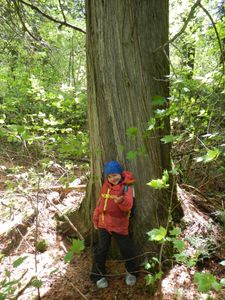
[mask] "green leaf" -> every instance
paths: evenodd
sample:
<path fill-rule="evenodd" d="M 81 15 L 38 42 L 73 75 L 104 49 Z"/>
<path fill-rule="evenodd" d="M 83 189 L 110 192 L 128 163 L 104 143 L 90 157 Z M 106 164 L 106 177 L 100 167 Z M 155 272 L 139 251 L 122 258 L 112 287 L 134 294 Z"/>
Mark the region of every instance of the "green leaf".
<path fill-rule="evenodd" d="M 6 298 L 5 299 L 6 296 L 4 294 L 0 293 L 0 300 L 5 300 Z"/>
<path fill-rule="evenodd" d="M 180 262 L 185 263 L 187 262 L 188 257 L 184 251 L 176 254 L 174 254 L 174 259 L 175 257 L 176 262 Z"/>
<path fill-rule="evenodd" d="M 200 273 L 196 272 L 194 276 L 194 280 L 198 285 L 198 291 L 201 292 L 206 292 L 206 293 L 212 289 L 212 288 L 216 290 L 217 291 L 221 288 L 218 286 L 218 282 L 216 280 L 215 276 L 214 276 L 210 273 Z"/>
<path fill-rule="evenodd" d="M 132 137 L 136 136 L 138 132 L 138 128 L 136 127 L 131 127 L 126 130 L 126 134 L 130 137 Z"/>
<path fill-rule="evenodd" d="M 176 237 L 180 235 L 181 233 L 181 228 L 177 227 L 175 227 L 171 230 L 169 231 L 171 232 L 169 232 L 171 236 L 176 236 Z"/>
<path fill-rule="evenodd" d="M 189 268 L 190 268 L 196 265 L 197 261 L 197 259 L 195 256 L 194 258 L 188 259 L 186 263 Z"/>
<path fill-rule="evenodd" d="M 73 258 L 74 252 L 72 251 L 68 251 L 64 258 L 64 260 L 66 263 L 70 262 Z"/>
<path fill-rule="evenodd" d="M 162 178 L 162 180 L 164 183 L 168 182 L 169 178 L 169 175 L 167 170 L 164 170 Z"/>
<path fill-rule="evenodd" d="M 146 276 L 145 275 L 146 285 L 152 285 L 155 281 L 155 277 L 153 275 L 149 274 Z"/>
<path fill-rule="evenodd" d="M 15 268 L 22 264 L 27 257 L 27 256 L 23 257 L 20 257 L 16 260 L 13 262 L 13 267 Z"/>
<path fill-rule="evenodd" d="M 152 257 L 152 261 L 153 261 L 159 264 L 159 259 L 156 257 Z"/>
<path fill-rule="evenodd" d="M 207 163 L 212 161 L 218 158 L 218 157 L 221 153 L 221 151 L 219 149 L 215 148 L 214 149 L 208 150 L 206 154 L 203 156 L 195 158 L 196 161 L 199 162 Z"/>
<path fill-rule="evenodd" d="M 157 228 L 153 229 L 146 234 L 149 236 L 149 240 L 152 241 L 162 241 L 166 236 L 167 232 L 165 228 L 161 226 L 160 227 L 158 230 Z"/>
<path fill-rule="evenodd" d="M 136 151 L 129 151 L 126 156 L 127 159 L 130 160 L 135 159 L 138 154 L 138 152 Z"/>
<path fill-rule="evenodd" d="M 148 122 L 148 126 L 147 130 L 151 130 L 154 129 L 156 123 L 156 119 L 154 118 L 150 118 Z"/>
<path fill-rule="evenodd" d="M 11 276 L 11 272 L 7 269 L 5 271 L 5 275 L 6 277 L 10 277 Z"/>
<path fill-rule="evenodd" d="M 59 268 L 57 268 L 53 270 L 50 272 L 50 275 L 55 273 L 59 272 Z"/>
<path fill-rule="evenodd" d="M 151 268 L 151 264 L 149 263 L 150 262 L 146 263 L 144 267 L 145 267 L 146 271 L 147 270 Z"/>
<path fill-rule="evenodd" d="M 220 284 L 223 286 L 225 286 L 225 278 L 223 278 L 220 280 Z"/>
<path fill-rule="evenodd" d="M 0 254 L 0 263 L 1 261 L 4 257 L 5 256 L 1 251 Z"/>
<path fill-rule="evenodd" d="M 72 251 L 77 254 L 78 254 L 85 249 L 84 241 L 82 240 L 77 239 L 73 239 L 72 248 L 71 246 L 71 251 Z"/>
<path fill-rule="evenodd" d="M 155 279 L 157 280 L 162 278 L 163 272 L 161 271 L 155 274 Z"/>
<path fill-rule="evenodd" d="M 153 95 L 152 101 L 152 105 L 154 106 L 158 106 L 162 105 L 166 103 L 166 101 L 165 97 L 163 97 L 159 95 L 155 95 L 154 97 Z"/>
<path fill-rule="evenodd" d="M 161 119 L 168 115 L 169 110 L 167 109 L 156 109 L 155 112 L 155 116 L 160 119 Z"/>
<path fill-rule="evenodd" d="M 179 167 L 173 167 L 170 172 L 172 175 L 177 175 L 182 174 L 182 173 Z"/>
<path fill-rule="evenodd" d="M 31 286 L 32 286 L 36 288 L 40 288 L 42 285 L 44 283 L 40 280 L 36 278 L 34 278 L 31 282 Z"/>
<path fill-rule="evenodd" d="M 165 143 L 165 144 L 174 142 L 175 141 L 179 141 L 181 138 L 181 136 L 166 135 L 164 137 L 160 139 L 161 141 Z"/>
<path fill-rule="evenodd" d="M 152 180 L 148 183 L 146 184 L 148 185 L 155 189 L 161 189 L 169 187 L 169 185 L 165 185 L 161 179 L 155 179 L 157 180 Z"/>
<path fill-rule="evenodd" d="M 184 241 L 180 240 L 174 240 L 173 243 L 174 247 L 180 252 L 181 252 L 185 249 L 185 245 Z"/>
<path fill-rule="evenodd" d="M 148 185 L 152 187 L 152 188 L 159 189 L 168 188 L 169 186 L 169 184 L 167 183 L 169 179 L 169 176 L 167 170 L 164 170 L 163 174 L 162 179 L 158 179 L 152 180 L 148 183 L 146 184 Z"/>
<path fill-rule="evenodd" d="M 218 293 L 221 289 L 221 287 L 220 283 L 219 283 L 215 281 L 215 282 L 212 283 L 212 288 L 216 290 Z"/>

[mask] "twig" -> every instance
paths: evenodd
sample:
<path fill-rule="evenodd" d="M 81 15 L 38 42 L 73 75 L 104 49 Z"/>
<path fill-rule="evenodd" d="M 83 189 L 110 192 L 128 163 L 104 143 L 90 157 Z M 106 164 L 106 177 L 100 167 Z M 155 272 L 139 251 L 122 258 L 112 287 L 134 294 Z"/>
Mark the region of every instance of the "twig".
<path fill-rule="evenodd" d="M 32 276 L 29 280 L 24 286 L 24 287 L 21 288 L 15 296 L 15 300 L 16 299 L 20 298 L 18 297 L 21 296 L 24 292 L 30 285 L 30 284 L 35 277 L 36 276 Z"/>
<path fill-rule="evenodd" d="M 221 54 L 222 56 L 223 54 L 223 49 L 220 37 L 218 31 L 216 27 L 216 25 L 212 17 L 206 8 L 200 3 L 199 5 L 201 8 L 209 18 L 212 24 L 216 34 L 220 50 Z M 225 69 L 224 60 L 222 60 L 223 72 L 224 75 L 225 73 Z"/>
<path fill-rule="evenodd" d="M 66 276 L 66 277 L 70 283 L 70 284 L 82 297 L 86 300 L 88 300 L 88 298 L 80 291 L 78 287 L 74 285 L 71 281 L 71 278 L 70 278 Z"/>
<path fill-rule="evenodd" d="M 39 42 L 41 41 L 35 37 L 29 30 L 25 24 L 25 22 L 23 20 L 20 10 L 19 5 L 18 5 L 16 0 L 13 0 L 14 5 L 16 12 L 18 16 L 25 31 L 35 40 Z"/>
<path fill-rule="evenodd" d="M 63 212 L 55 205 L 53 205 L 55 204 L 51 202 L 53 201 L 47 200 L 51 205 L 55 207 L 66 220 L 74 231 L 77 233 L 78 237 L 82 240 L 84 240 L 84 238 L 80 232 L 78 230 L 73 224 L 67 216 L 63 214 Z"/>
<path fill-rule="evenodd" d="M 67 22 L 66 17 L 64 13 L 64 11 L 62 5 L 61 0 L 58 0 L 60 8 L 64 21 Z"/>
<path fill-rule="evenodd" d="M 17 248 L 17 252 L 19 249 L 19 248 L 23 241 L 25 241 L 25 242 L 29 248 L 33 251 L 36 250 L 31 246 L 33 245 L 29 244 L 26 238 L 26 235 L 23 236 L 23 235 L 19 229 L 17 227 L 16 230 L 22 238 L 20 242 L 20 244 Z"/>
<path fill-rule="evenodd" d="M 204 182 L 204 179 L 208 177 L 207 176 L 203 179 L 198 187 L 198 189 L 200 189 L 210 182 L 211 181 L 215 181 L 215 179 L 220 177 L 224 177 L 224 174 L 222 173 L 220 174 L 219 174 L 213 177 L 208 179 L 208 180 Z"/>
<path fill-rule="evenodd" d="M 68 277 L 65 273 L 61 271 L 60 273 L 62 277 L 63 275 L 68 281 L 73 288 L 86 300 L 88 300 L 88 298 L 80 291 L 78 287 L 77 287 L 71 282 L 71 278 Z"/>
<path fill-rule="evenodd" d="M 173 71 L 173 73 L 175 76 L 175 78 L 179 77 L 176 75 L 175 69 L 171 61 L 171 60 L 168 55 L 165 49 L 165 46 L 163 49 L 163 52 L 171 67 Z"/>
<path fill-rule="evenodd" d="M 51 16 L 47 14 L 42 11 L 36 6 L 32 4 L 26 2 L 22 0 L 17 0 L 21 3 L 27 6 L 36 11 L 43 16 L 48 19 L 56 23 L 60 24 L 60 26 L 65 26 L 73 29 L 83 33 L 86 34 L 86 32 L 82 29 L 69 23 L 65 21 L 62 21 L 58 20 Z"/>
<path fill-rule="evenodd" d="M 72 191 L 75 190 L 84 191 L 86 189 L 86 185 L 76 185 L 78 186 L 70 187 L 56 186 L 45 188 L 40 188 L 38 189 L 40 192 L 49 191 L 54 191 L 67 193 Z M 37 189 L 30 188 L 26 189 L 29 191 L 37 191 Z"/>
<path fill-rule="evenodd" d="M 184 184 L 181 184 L 180 186 L 185 188 L 186 187 L 191 189 L 195 191 L 206 200 L 209 201 L 207 197 L 198 190 L 197 188 L 187 184 L 182 183 Z"/>
<path fill-rule="evenodd" d="M 166 227 L 166 232 L 168 232 L 169 226 L 171 222 L 172 206 L 173 199 L 174 195 L 175 186 L 176 182 L 174 176 L 172 182 L 172 187 L 171 189 L 169 205 L 168 214 L 167 222 Z M 163 242 L 160 248 L 159 256 L 158 261 L 159 259 L 159 272 L 162 272 L 162 259 L 163 251 L 165 244 L 165 242 Z M 159 294 L 160 300 L 162 299 L 162 277 L 160 277 L 159 282 L 160 296 Z"/>
<path fill-rule="evenodd" d="M 177 34 L 176 34 L 168 41 L 154 50 L 154 52 L 155 52 L 163 48 L 164 49 L 167 45 L 172 43 L 185 31 L 188 24 L 191 19 L 193 18 L 194 14 L 196 8 L 201 5 L 201 0 L 197 0 L 195 4 L 192 6 L 188 16 L 186 20 L 183 25 L 183 26 Z"/>
<path fill-rule="evenodd" d="M 117 260 L 113 259 L 113 262 L 118 263 L 120 263 L 133 260 L 137 258 L 139 258 L 143 256 L 145 256 L 149 254 L 151 254 L 152 257 L 154 253 L 155 256 L 157 253 L 158 252 L 152 251 L 148 251 L 146 252 L 145 252 L 136 256 L 130 258 L 124 259 L 119 259 Z M 109 260 L 108 260 L 109 262 L 111 261 Z"/>
<path fill-rule="evenodd" d="M 36 215 L 35 232 L 35 271 L 37 275 L 38 262 L 37 261 L 37 251 L 38 251 L 37 247 L 38 231 L 39 222 L 38 224 L 39 219 L 38 221 L 39 213 L 39 206 L 38 208 L 39 202 L 39 191 L 40 181 L 40 177 L 38 177 L 37 189 L 36 202 Z M 37 296 L 38 300 L 42 299 L 41 298 L 40 295 L 40 291 L 39 287 L 37 288 L 38 294 Z"/>
<path fill-rule="evenodd" d="M 125 272 L 120 273 L 118 272 L 114 273 L 110 273 L 104 274 L 104 277 L 111 277 L 109 278 L 113 277 L 117 277 L 127 275 L 127 271 Z M 132 271 L 132 275 L 134 273 L 139 273 L 137 274 L 141 273 L 150 274 L 150 272 L 146 270 L 140 270 L 136 271 Z M 92 272 L 88 273 L 94 275 L 99 275 L 99 273 Z"/>

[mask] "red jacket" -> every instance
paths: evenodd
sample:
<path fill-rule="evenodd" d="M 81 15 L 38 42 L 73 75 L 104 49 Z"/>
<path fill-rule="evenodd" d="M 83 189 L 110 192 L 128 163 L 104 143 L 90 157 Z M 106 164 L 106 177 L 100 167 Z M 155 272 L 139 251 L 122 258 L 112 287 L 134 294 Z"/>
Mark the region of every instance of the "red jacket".
<path fill-rule="evenodd" d="M 95 227 L 101 228 L 124 235 L 128 235 L 129 217 L 129 213 L 133 205 L 133 194 L 132 187 L 128 186 L 128 189 L 124 190 L 125 185 L 130 185 L 130 184 L 134 183 L 134 178 L 131 172 L 123 171 L 122 176 L 123 180 L 118 184 L 114 186 L 112 185 L 106 180 L 103 185 L 101 190 L 99 202 L 98 200 L 93 216 L 93 220 Z M 123 196 L 123 199 L 121 203 L 115 203 L 113 199 L 109 195 Z"/>

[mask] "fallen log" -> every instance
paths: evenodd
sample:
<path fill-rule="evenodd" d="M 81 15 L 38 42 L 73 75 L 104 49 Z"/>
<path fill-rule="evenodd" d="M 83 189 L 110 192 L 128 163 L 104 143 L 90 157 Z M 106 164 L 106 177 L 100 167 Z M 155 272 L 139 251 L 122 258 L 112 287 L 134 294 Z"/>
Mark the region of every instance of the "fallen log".
<path fill-rule="evenodd" d="M 38 188 L 32 189 L 34 188 L 28 188 L 27 191 L 31 191 L 38 192 L 36 191 L 42 192 L 49 191 L 64 192 L 68 193 L 74 190 L 83 191 L 85 191 L 86 187 L 86 186 L 84 183 L 83 185 L 71 186 L 66 187 L 64 186 L 55 186 L 42 188 Z"/>

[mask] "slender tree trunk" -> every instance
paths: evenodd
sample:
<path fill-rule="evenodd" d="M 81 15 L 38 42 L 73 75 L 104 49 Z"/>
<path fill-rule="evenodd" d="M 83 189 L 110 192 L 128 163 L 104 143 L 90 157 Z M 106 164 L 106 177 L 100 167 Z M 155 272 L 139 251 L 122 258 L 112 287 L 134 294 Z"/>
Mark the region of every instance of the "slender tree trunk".
<path fill-rule="evenodd" d="M 157 226 L 165 224 L 167 219 L 169 198 L 167 194 L 153 189 L 145 184 L 152 179 L 161 178 L 163 170 L 170 166 L 170 150 L 168 145 L 163 145 L 160 141 L 163 135 L 169 133 L 169 119 L 164 119 L 164 128 L 147 131 L 149 118 L 154 117 L 155 108 L 152 104 L 153 97 L 157 95 L 168 98 L 168 82 L 166 77 L 169 73 L 169 63 L 163 50 L 155 51 L 155 49 L 164 44 L 168 39 L 168 0 L 86 0 L 87 26 L 87 70 L 89 113 L 89 126 L 91 157 L 91 175 L 87 197 L 81 208 L 86 223 L 90 226 L 92 212 L 99 194 L 101 182 L 103 163 L 113 159 L 120 161 L 125 167 L 133 172 L 136 178 L 136 183 L 135 187 L 137 203 L 137 211 L 134 224 L 134 237 L 137 243 L 142 244 L 146 237 L 146 232 Z M 133 131 L 128 128 L 138 128 Z"/>

